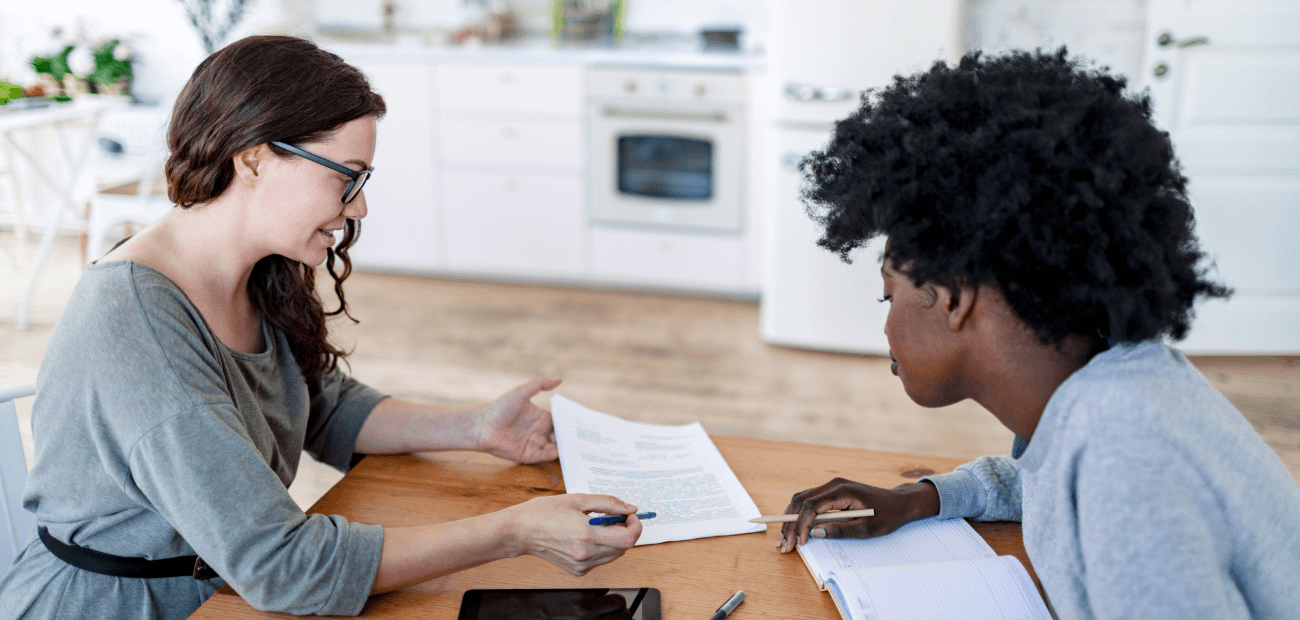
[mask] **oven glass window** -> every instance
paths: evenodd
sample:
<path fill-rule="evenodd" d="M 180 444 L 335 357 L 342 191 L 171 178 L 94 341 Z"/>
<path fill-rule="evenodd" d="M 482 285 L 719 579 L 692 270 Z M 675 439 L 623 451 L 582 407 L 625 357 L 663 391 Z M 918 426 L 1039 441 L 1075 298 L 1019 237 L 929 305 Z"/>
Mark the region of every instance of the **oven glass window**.
<path fill-rule="evenodd" d="M 713 144 L 705 140 L 649 135 L 633 135 L 618 137 L 617 181 L 619 193 L 677 200 L 709 200 L 713 194 Z"/>

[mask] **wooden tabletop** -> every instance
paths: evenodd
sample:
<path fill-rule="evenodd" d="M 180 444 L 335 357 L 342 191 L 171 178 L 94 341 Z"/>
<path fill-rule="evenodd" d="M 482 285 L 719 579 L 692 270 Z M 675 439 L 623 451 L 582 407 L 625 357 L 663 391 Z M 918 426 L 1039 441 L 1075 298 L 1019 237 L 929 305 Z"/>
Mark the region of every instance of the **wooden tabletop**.
<path fill-rule="evenodd" d="M 529 556 L 495 562 L 370 599 L 361 616 L 369 618 L 456 619 L 463 591 L 479 588 L 657 587 L 661 592 L 665 619 L 707 618 L 738 589 L 747 592 L 747 599 L 729 618 L 737 620 L 802 618 L 832 620 L 840 617 L 829 595 L 819 591 L 797 553 L 781 555 L 775 548 L 779 527 L 770 524 L 766 532 L 666 543 L 634 548 L 618 560 L 576 578 L 541 559 Z M 388 526 L 414 526 L 450 521 L 497 510 L 540 496 L 565 492 L 559 462 L 520 467 L 479 453 L 456 452 L 407 456 L 367 457 L 308 511 Z M 963 459 L 836 448 L 804 444 L 713 436 L 713 440 L 763 515 L 783 512 L 792 494 L 839 476 L 887 488 L 934 473 L 952 471 Z M 296 616 L 255 611 L 227 586 L 206 602 L 191 618 L 292 618 Z M 1016 555 L 1039 584 L 1023 547 L 1019 523 L 971 523 L 999 555 Z"/>

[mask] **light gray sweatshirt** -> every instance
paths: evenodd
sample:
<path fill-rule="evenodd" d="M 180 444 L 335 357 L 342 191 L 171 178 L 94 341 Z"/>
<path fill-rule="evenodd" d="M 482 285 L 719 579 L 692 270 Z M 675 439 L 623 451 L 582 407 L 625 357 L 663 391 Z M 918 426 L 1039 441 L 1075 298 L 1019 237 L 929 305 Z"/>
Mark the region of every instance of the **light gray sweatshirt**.
<path fill-rule="evenodd" d="M 287 492 L 304 448 L 323 462 L 347 469 L 359 429 L 383 395 L 336 371 L 310 386 L 297 367 L 283 333 L 265 326 L 266 352 L 245 354 L 220 344 L 184 293 L 160 272 L 128 261 L 90 266 L 83 275 L 51 339 L 39 372 L 32 421 L 37 456 L 24 495 L 24 505 L 56 539 L 113 555 L 159 559 L 198 554 L 224 578 L 201 582 L 188 577 L 145 579 L 106 576 L 75 568 L 54 557 L 35 536 L 0 581 L 0 619 L 107 618 L 185 618 L 226 582 L 256 608 L 305 614 L 357 614 L 366 601 L 378 566 L 383 528 L 301 511 Z"/>
<path fill-rule="evenodd" d="M 1233 406 L 1178 351 L 1156 342 L 1112 346 L 1066 380 L 1052 396 L 1028 445 L 1018 439 L 1011 456 L 988 456 L 964 465 L 951 473 L 929 477 L 941 494 L 941 517 L 1022 521 L 1025 547 L 1055 612 L 1062 620 L 1115 619 L 1300 619 L 1300 488 L 1277 456 Z"/>

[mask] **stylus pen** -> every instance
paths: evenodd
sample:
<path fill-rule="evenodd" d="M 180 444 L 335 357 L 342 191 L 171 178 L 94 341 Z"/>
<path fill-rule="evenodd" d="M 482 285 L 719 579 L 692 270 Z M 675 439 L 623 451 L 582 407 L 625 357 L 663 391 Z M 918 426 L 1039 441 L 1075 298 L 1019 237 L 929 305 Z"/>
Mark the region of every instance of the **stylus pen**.
<path fill-rule="evenodd" d="M 614 515 L 591 518 L 588 524 L 597 526 L 610 525 L 625 522 L 628 517 L 625 515 Z M 637 518 L 641 520 L 651 519 L 657 516 L 655 512 L 637 513 Z"/>
<path fill-rule="evenodd" d="M 729 599 L 711 616 L 710 620 L 723 620 L 744 600 L 746 595 L 743 591 L 739 591 Z"/>

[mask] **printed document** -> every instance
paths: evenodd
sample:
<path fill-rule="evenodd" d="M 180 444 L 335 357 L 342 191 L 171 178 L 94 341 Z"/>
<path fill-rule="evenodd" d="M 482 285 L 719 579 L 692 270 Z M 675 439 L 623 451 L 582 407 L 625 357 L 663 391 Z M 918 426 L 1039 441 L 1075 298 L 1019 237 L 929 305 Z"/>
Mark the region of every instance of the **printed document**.
<path fill-rule="evenodd" d="M 637 546 L 673 541 L 765 531 L 766 525 L 748 523 L 749 519 L 761 516 L 755 504 L 699 423 L 684 425 L 660 425 L 631 422 L 587 408 L 557 394 L 550 402 L 566 492 L 612 495 L 637 507 L 640 512 L 656 512 L 656 518 L 643 521 L 644 529 Z"/>

